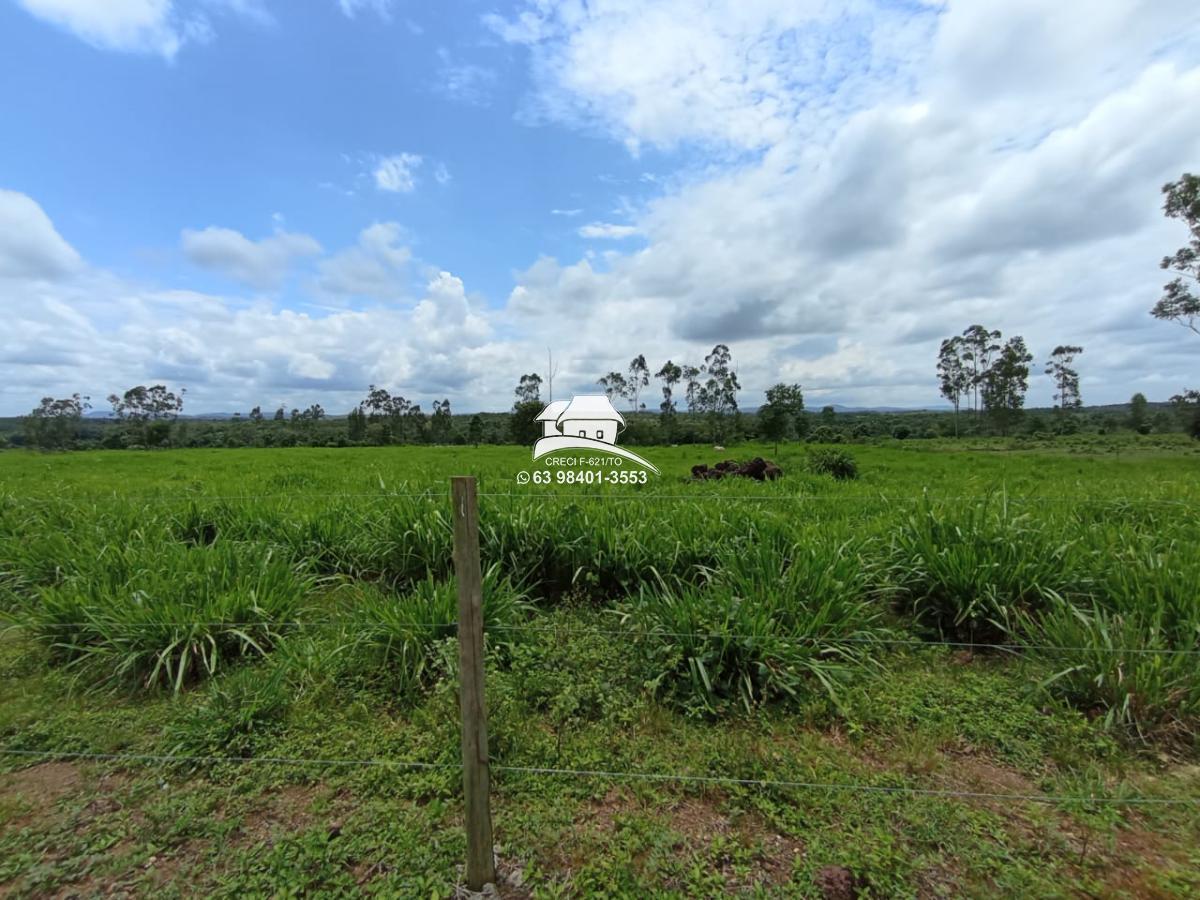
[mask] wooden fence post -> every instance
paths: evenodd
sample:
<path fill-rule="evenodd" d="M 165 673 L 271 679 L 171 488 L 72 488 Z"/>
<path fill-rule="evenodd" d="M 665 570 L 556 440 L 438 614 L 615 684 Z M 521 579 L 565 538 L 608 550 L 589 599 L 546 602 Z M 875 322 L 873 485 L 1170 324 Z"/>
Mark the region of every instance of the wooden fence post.
<path fill-rule="evenodd" d="M 495 883 L 495 870 L 489 793 L 490 789 L 486 711 L 484 688 L 484 650 L 482 604 L 482 578 L 479 545 L 477 491 L 475 477 L 459 476 L 451 479 L 454 527 L 454 558 L 458 598 L 458 617 L 461 735 L 467 852 L 466 880 L 468 889 L 479 892 L 486 883 Z"/>

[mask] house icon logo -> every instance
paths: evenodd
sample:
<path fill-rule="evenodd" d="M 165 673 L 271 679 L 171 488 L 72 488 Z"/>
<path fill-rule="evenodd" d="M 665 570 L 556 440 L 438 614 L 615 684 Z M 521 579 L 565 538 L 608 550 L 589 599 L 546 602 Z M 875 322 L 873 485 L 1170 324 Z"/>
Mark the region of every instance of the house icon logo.
<path fill-rule="evenodd" d="M 631 460 L 659 475 L 658 468 L 637 454 L 615 445 L 618 433 L 625 428 L 625 420 L 605 395 L 576 395 L 570 401 L 560 400 L 549 403 L 536 419 L 543 426 L 543 435 L 535 444 L 533 454 L 535 460 L 554 452 L 565 450 L 601 451 Z"/>

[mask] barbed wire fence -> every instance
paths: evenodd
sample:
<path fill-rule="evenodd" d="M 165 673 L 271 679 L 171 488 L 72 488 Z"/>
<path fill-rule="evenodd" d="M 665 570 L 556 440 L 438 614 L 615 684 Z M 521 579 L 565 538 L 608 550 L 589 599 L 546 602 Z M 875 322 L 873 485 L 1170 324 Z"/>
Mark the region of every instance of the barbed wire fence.
<path fill-rule="evenodd" d="M 486 804 L 488 772 L 543 778 L 564 778 L 817 792 L 1034 803 L 1075 808 L 1099 807 L 1200 807 L 1200 796 L 1158 797 L 1133 794 L 1061 794 L 981 791 L 849 782 L 747 778 L 708 773 L 566 768 L 507 764 L 486 754 L 472 759 L 464 738 L 464 761 L 451 763 L 383 758 L 341 758 L 120 753 L 0 748 L 0 757 L 37 762 L 73 760 L 120 765 L 273 765 L 325 769 L 377 768 L 394 770 L 460 772 L 467 783 L 473 769 L 483 769 Z M 1192 507 L 1190 500 L 1164 497 L 1105 498 L 1052 495 L 1011 495 L 1004 490 L 968 495 L 923 492 L 920 496 L 812 494 L 761 495 L 619 492 L 477 491 L 472 477 L 470 499 L 561 501 L 584 500 L 690 503 L 741 503 L 760 504 L 847 503 L 914 504 L 999 502 L 1016 504 L 1059 503 L 1074 505 Z M 1028 643 L 1002 643 L 891 637 L 771 635 L 770 640 L 782 643 L 808 643 L 954 649 L 976 652 L 1070 654 L 1084 651 L 1117 655 L 1200 656 L 1200 648 L 1077 646 Z M 101 493 L 76 499 L 90 504 L 118 500 L 151 503 L 211 503 L 351 499 L 383 502 L 401 498 L 443 503 L 452 500 L 452 491 L 431 488 L 419 491 L 403 490 L 213 494 L 198 492 Z M 761 640 L 764 635 L 619 627 L 578 627 L 521 623 L 487 625 L 486 632 L 602 635 L 625 638 L 663 638 Z M 271 627 L 276 629 L 348 626 L 345 618 L 245 622 L 213 621 L 127 622 L 129 628 Z M 470 861 L 492 856 L 489 808 L 486 846 L 470 846 L 472 829 L 479 831 L 468 810 L 468 862 L 465 882 L 472 891 L 495 879 L 494 869 L 482 871 Z M 95 623 L 86 620 L 30 623 L 0 620 L 0 634 L 14 630 L 83 629 Z M 458 628 L 460 645 L 464 639 L 461 614 L 459 622 L 405 622 L 405 628 Z M 486 726 L 486 713 L 481 703 L 475 713 L 483 722 L 468 722 L 464 703 L 463 733 Z M 476 596 L 464 598 L 460 577 L 460 603 L 482 603 L 482 584 L 475 585 Z M 478 613 L 478 664 L 482 672 L 483 624 Z M 60 495 L 24 499 L 53 503 L 65 501 Z M 476 505 L 474 567 L 479 567 Z M 455 499 L 455 517 L 468 517 Z M 462 551 L 456 539 L 455 556 Z"/>

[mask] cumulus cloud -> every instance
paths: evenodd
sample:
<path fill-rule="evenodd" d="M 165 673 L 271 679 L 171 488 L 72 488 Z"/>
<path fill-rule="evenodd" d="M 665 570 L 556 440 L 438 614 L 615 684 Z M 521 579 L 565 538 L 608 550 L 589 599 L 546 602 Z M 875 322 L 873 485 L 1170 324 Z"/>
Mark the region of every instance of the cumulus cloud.
<path fill-rule="evenodd" d="M 489 330 L 484 320 L 474 315 L 471 311 L 462 280 L 445 271 L 440 271 L 427 285 L 427 296 L 415 306 L 413 320 L 431 333 L 439 332 L 474 341 L 486 337 Z"/>
<path fill-rule="evenodd" d="M 322 253 L 321 245 L 311 236 L 278 230 L 273 236 L 256 241 L 247 238 L 236 230 L 211 226 L 201 230 L 184 229 L 182 236 L 182 246 L 185 254 L 194 264 L 217 272 L 251 287 L 264 290 L 279 288 L 295 260 Z"/>
<path fill-rule="evenodd" d="M 361 231 L 356 245 L 320 262 L 318 266 L 317 288 L 323 293 L 336 296 L 381 299 L 397 299 L 407 295 L 406 274 L 411 255 L 409 248 L 402 243 L 403 231 L 399 224 L 393 222 L 374 223 Z"/>
<path fill-rule="evenodd" d="M 1200 106 L 1200 29 L 1192 3 L 1109 0 L 1091 5 L 1085 19 L 1032 0 L 914 4 L 709 0 L 617 0 L 588 4 L 532 0 L 488 25 L 526 59 L 533 79 L 524 118 L 604 136 L 618 152 L 665 148 L 653 166 L 664 173 L 633 206 L 616 200 L 618 225 L 593 221 L 591 237 L 621 237 L 608 229 L 634 229 L 641 241 L 590 248 L 580 259 L 520 258 L 506 304 L 491 308 L 448 271 L 438 269 L 414 286 L 409 241 L 395 222 L 364 228 L 354 244 L 318 262 L 314 288 L 323 298 L 389 301 L 312 316 L 191 293 L 148 291 L 87 270 L 74 254 L 8 250 L 23 227 L 0 227 L 0 264 L 17 273 L 0 374 L 0 402 L 19 410 L 43 389 L 83 389 L 169 376 L 242 407 L 289 397 L 348 408 L 368 382 L 387 384 L 412 396 L 451 395 L 457 408 L 507 408 L 515 378 L 554 349 L 558 390 L 594 389 L 595 378 L 636 356 L 698 363 L 717 341 L 730 343 L 749 405 L 776 380 L 800 381 L 813 401 L 868 405 L 937 404 L 934 364 L 938 340 L 977 321 L 1026 338 L 1040 363 L 1057 343 L 1081 343 L 1085 401 L 1116 402 L 1139 390 L 1159 400 L 1195 381 L 1195 341 L 1148 316 L 1164 278 L 1157 261 L 1183 241 L 1180 226 L 1161 217 L 1160 186 L 1200 160 L 1200 136 L 1188 114 Z M 417 166 L 407 163 L 383 178 L 402 192 Z M 1030 403 L 1050 402 L 1048 379 L 1033 376 Z M 40 245 L 58 247 L 47 219 Z"/>
<path fill-rule="evenodd" d="M 361 399 L 369 383 L 383 384 L 427 405 L 433 398 L 451 397 L 458 409 L 472 408 L 517 366 L 515 346 L 494 342 L 482 299 L 470 295 L 459 277 L 441 270 L 428 281 L 419 302 L 308 313 L 195 291 L 149 287 L 77 263 L 51 281 L 38 277 L 40 269 L 23 268 L 5 281 L 6 335 L 0 346 L 0 414 L 23 413 L 45 394 L 63 396 L 78 390 L 96 397 L 140 383 L 162 382 L 188 389 L 188 405 L 192 412 L 246 410 L 255 405 L 301 407 L 319 401 L 334 413 L 345 412 Z M 377 262 L 403 268 L 408 258 L 395 225 L 384 223 L 365 229 L 355 250 Z M 372 280 L 372 272 L 340 272 Z"/>
<path fill-rule="evenodd" d="M 631 214 L 647 246 L 568 264 L 544 257 L 518 276 L 506 312 L 549 341 L 559 317 L 570 317 L 575 358 L 603 370 L 654 344 L 657 356 L 696 359 L 715 341 L 733 342 L 743 384 L 759 389 L 786 376 L 823 394 L 858 403 L 937 403 L 932 364 L 939 339 L 977 320 L 1026 337 L 1038 355 L 1067 339 L 1087 344 L 1085 388 L 1095 398 L 1118 401 L 1158 377 L 1184 383 L 1188 350 L 1147 315 L 1161 281 L 1156 260 L 1180 239 L 1161 216 L 1158 188 L 1200 159 L 1200 136 L 1188 117 L 1200 100 L 1200 19 L 1183 3 L 1167 0 L 1151 13 L 1131 0 L 1112 0 L 1073 30 L 1034 0 L 1000 5 L 968 0 L 917 9 L 864 2 L 835 17 L 825 3 L 711 1 L 690 15 L 674 0 L 646 4 L 616 0 L 603 4 L 529 2 L 518 14 L 486 20 L 504 40 L 527 47 L 534 86 L 528 109 L 538 118 L 605 135 L 630 148 L 692 144 L 702 162 L 667 181 L 661 194 Z M 1140 374 L 1116 367 L 1130 355 L 1155 362 Z M 1034 379 L 1031 402 L 1048 402 L 1049 389 Z M 615 236 L 598 223 L 585 237 Z"/>
<path fill-rule="evenodd" d="M 81 268 L 82 262 L 77 252 L 59 233 L 50 219 L 38 203 L 24 194 L 9 190 L 0 189 L 0 278 L 59 279 Z"/>
<path fill-rule="evenodd" d="M 407 193 L 413 191 L 416 186 L 415 170 L 422 165 L 423 159 L 419 154 L 401 153 L 395 155 L 379 158 L 376 162 L 373 175 L 376 186 L 381 191 Z"/>

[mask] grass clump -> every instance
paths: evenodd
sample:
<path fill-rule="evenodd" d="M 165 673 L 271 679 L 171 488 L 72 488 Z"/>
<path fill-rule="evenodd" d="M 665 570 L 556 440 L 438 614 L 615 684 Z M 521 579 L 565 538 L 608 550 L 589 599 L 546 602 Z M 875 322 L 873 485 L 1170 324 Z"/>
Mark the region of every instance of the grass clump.
<path fill-rule="evenodd" d="M 64 578 L 60 584 L 40 590 L 36 601 L 20 612 L 18 619 L 49 648 L 52 658 L 93 677 L 100 684 L 126 683 L 146 687 L 168 687 L 176 691 L 239 658 L 263 655 L 274 646 L 296 618 L 316 583 L 304 564 L 291 563 L 268 547 L 222 542 L 201 548 L 176 543 L 141 542 L 108 547 L 93 564 Z"/>
<path fill-rule="evenodd" d="M 395 594 L 371 585 L 357 585 L 352 598 L 351 631 L 355 655 L 374 671 L 387 670 L 391 688 L 403 696 L 412 696 L 436 678 L 452 661 L 458 618 L 456 584 L 452 581 L 441 581 L 429 576 L 415 583 L 406 594 Z M 516 633 L 511 630 L 521 618 L 528 605 L 522 588 L 502 575 L 498 565 L 492 565 L 483 575 L 483 614 L 485 631 L 496 628 L 497 643 L 511 642 Z M 439 648 L 447 648 L 445 660 Z"/>
<path fill-rule="evenodd" d="M 886 633 L 881 608 L 869 591 L 869 575 L 851 543 L 815 536 L 810 540 L 783 548 L 766 543 L 728 555 L 725 566 L 710 573 L 708 582 L 699 586 L 660 580 L 656 588 L 643 590 L 624 615 L 639 633 L 639 640 L 655 674 L 650 685 L 689 710 L 713 714 L 734 701 L 746 709 L 777 699 L 799 699 L 813 688 L 837 701 L 837 686 L 855 665 L 867 665 L 872 643 Z"/>
<path fill-rule="evenodd" d="M 811 451 L 808 456 L 807 466 L 810 472 L 821 475 L 828 475 L 838 480 L 853 480 L 858 478 L 859 474 L 857 462 L 852 454 L 844 450 L 833 448 L 824 448 Z"/>
<path fill-rule="evenodd" d="M 1078 588 L 1080 573 L 1072 571 L 1071 542 L 1051 533 L 1047 519 L 1030 513 L 1015 514 L 1005 502 L 998 505 L 988 502 L 957 508 L 927 503 L 901 523 L 893 536 L 890 581 L 918 627 L 963 640 L 998 643 L 1012 638 L 1022 616 L 1045 609 L 1051 600 Z"/>
<path fill-rule="evenodd" d="M 1138 541 L 1112 531 L 1088 556 L 1099 572 L 1093 598 L 1085 603 L 1054 602 L 1044 614 L 1026 625 L 1033 643 L 1063 648 L 1052 655 L 1056 673 L 1042 685 L 1077 706 L 1103 715 L 1106 724 L 1141 738 L 1195 736 L 1200 718 L 1200 658 L 1196 653 L 1200 636 L 1200 575 L 1188 561 L 1186 549 L 1170 542 L 1163 548 L 1161 536 L 1148 536 Z"/>
<path fill-rule="evenodd" d="M 1106 725 L 1147 740 L 1153 737 L 1167 739 L 1195 736 L 1200 713 L 1200 661 L 1194 653 L 1179 653 L 1153 615 L 1136 612 L 1118 613 L 1094 603 L 1090 608 L 1059 602 L 1030 628 L 1031 642 L 1060 649 L 1044 651 L 1057 670 L 1040 684 L 1049 692 L 1086 711 L 1102 716 Z"/>
<path fill-rule="evenodd" d="M 164 732 L 172 755 L 199 757 L 225 757 L 242 758 L 254 756 L 263 745 L 275 738 L 283 729 L 291 703 L 291 692 L 282 667 L 271 667 L 267 672 L 256 666 L 245 666 L 211 682 L 202 701 L 187 705 L 168 725 Z"/>

